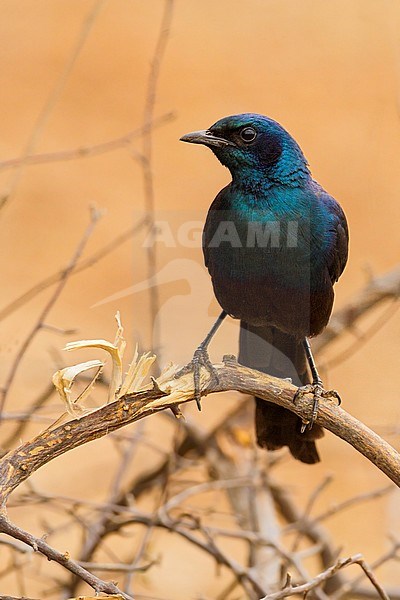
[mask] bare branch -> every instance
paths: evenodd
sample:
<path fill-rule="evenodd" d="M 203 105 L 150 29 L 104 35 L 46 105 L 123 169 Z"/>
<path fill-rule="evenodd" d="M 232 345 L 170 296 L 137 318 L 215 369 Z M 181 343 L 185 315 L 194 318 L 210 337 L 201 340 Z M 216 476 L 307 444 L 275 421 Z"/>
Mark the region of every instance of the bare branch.
<path fill-rule="evenodd" d="M 353 598 L 354 595 L 359 596 L 359 585 L 362 579 L 361 575 L 353 580 L 344 583 L 341 588 L 339 588 L 333 596 L 334 600 L 339 600 L 345 597 Z M 398 555 L 400 548 L 400 543 L 395 539 L 391 549 L 372 563 L 369 569 L 376 569 L 393 559 L 398 559 Z M 390 594 L 390 598 L 393 600 L 395 596 L 400 596 L 400 590 L 395 590 Z"/>
<path fill-rule="evenodd" d="M 315 522 L 315 520 L 308 521 L 304 521 L 304 513 L 301 512 L 297 504 L 293 499 L 286 488 L 274 482 L 270 482 L 270 488 L 275 502 L 284 519 L 290 524 L 286 529 L 296 528 L 300 529 L 303 535 L 315 544 L 320 545 L 320 556 L 323 568 L 327 568 L 335 562 L 338 556 L 338 552 L 329 536 L 328 532 L 323 529 L 321 525 Z M 329 579 L 324 587 L 328 593 L 337 589 L 343 585 L 343 581 L 340 573 L 336 573 L 333 577 Z"/>
<path fill-rule="evenodd" d="M 67 282 L 69 276 L 83 252 L 86 245 L 93 232 L 95 226 L 102 214 L 92 207 L 91 212 L 91 220 L 82 237 L 68 265 L 64 271 L 59 283 L 51 297 L 46 303 L 33 327 L 26 337 L 18 351 L 13 361 L 3 388 L 0 390 L 0 419 L 6 400 L 8 393 L 16 375 L 20 363 L 27 350 L 31 344 L 37 333 L 41 330 L 50 311 L 58 299 Z"/>
<path fill-rule="evenodd" d="M 23 413 L 19 413 L 16 415 L 11 415 L 18 423 L 14 429 L 2 444 L 3 448 L 7 449 L 13 446 L 14 443 L 22 437 L 23 432 L 28 424 L 34 420 L 36 412 L 40 410 L 40 408 L 44 406 L 48 399 L 54 394 L 55 390 L 53 383 L 51 381 L 45 389 L 35 400 L 27 411 Z M 1 419 L 6 421 L 6 416 L 3 412 Z M 0 456 L 2 455 L 2 451 L 0 449 Z"/>
<path fill-rule="evenodd" d="M 96 156 L 117 150 L 123 147 L 131 145 L 133 140 L 143 135 L 150 127 L 154 129 L 170 121 L 174 118 L 174 112 L 169 112 L 155 119 L 150 123 L 145 123 L 141 126 L 123 135 L 105 142 L 97 144 L 88 144 L 71 149 L 45 153 L 35 154 L 0 161 L 0 171 L 22 167 L 57 162 L 62 162 L 81 159 Z"/>
<path fill-rule="evenodd" d="M 39 552 L 47 557 L 48 560 L 56 562 L 71 572 L 90 585 L 97 593 L 120 594 L 124 600 L 132 600 L 132 597 L 122 592 L 116 585 L 111 582 L 106 582 L 100 579 L 88 571 L 75 561 L 70 558 L 68 551 L 62 553 L 54 549 L 41 538 L 36 537 L 12 523 L 8 519 L 3 511 L 0 515 L 0 531 L 9 535 L 15 539 L 25 543 L 32 548 L 35 552 Z"/>
<path fill-rule="evenodd" d="M 82 562 L 78 563 L 86 569 L 90 569 L 95 571 L 112 572 L 126 572 L 124 573 L 140 572 L 142 573 L 147 571 L 158 562 L 154 560 L 140 566 L 133 566 L 128 564 L 120 563 L 110 563 Z"/>
<path fill-rule="evenodd" d="M 314 505 L 317 499 L 324 489 L 330 484 L 332 480 L 332 476 L 327 475 L 322 481 L 313 492 L 310 496 L 303 514 L 298 522 L 299 527 L 298 530 L 298 534 L 293 542 L 292 547 L 292 552 L 296 551 L 299 545 L 304 528 L 304 523 L 309 520 L 309 516 Z"/>
<path fill-rule="evenodd" d="M 159 333 L 155 328 L 159 311 L 159 293 L 157 285 L 157 265 L 156 246 L 154 238 L 156 229 L 155 224 L 155 205 L 152 158 L 152 149 L 153 131 L 151 125 L 143 132 L 142 161 L 146 215 L 151 241 L 146 248 L 147 258 L 147 273 L 148 279 L 152 279 L 155 284 L 149 287 L 150 313 L 150 339 L 155 352 L 158 353 Z M 143 119 L 143 124 L 152 123 L 160 71 L 169 37 L 173 13 L 174 0 L 164 0 L 164 11 L 154 53 L 151 64 L 147 87 Z"/>
<path fill-rule="evenodd" d="M 93 27 L 100 12 L 106 0 L 96 0 L 84 20 L 71 53 L 61 74 L 54 87 L 51 91 L 37 119 L 23 153 L 24 158 L 32 153 L 44 129 L 53 110 L 60 98 L 64 90 L 66 84 Z M 22 163 L 13 177 L 8 192 L 0 201 L 0 209 L 4 207 L 6 203 L 10 201 L 17 187 L 23 172 L 24 163 Z"/>
<path fill-rule="evenodd" d="M 358 564 L 362 569 L 373 585 L 379 596 L 383 600 L 390 600 L 389 596 L 385 592 L 376 579 L 374 575 L 364 560 L 361 554 L 345 559 L 340 559 L 332 566 L 324 571 L 308 582 L 300 585 L 292 586 L 290 582 L 281 591 L 264 596 L 261 600 L 280 600 L 290 596 L 301 594 L 306 594 L 318 587 L 341 569 L 353 564 Z"/>
<path fill-rule="evenodd" d="M 142 229 L 147 222 L 145 216 L 134 225 L 127 230 L 117 236 L 99 250 L 87 258 L 77 263 L 71 271 L 70 275 L 74 275 L 92 266 L 97 262 L 109 254 L 132 237 Z M 0 311 L 0 321 L 1 321 L 23 306 L 37 295 L 52 285 L 60 281 L 64 276 L 66 268 L 64 268 L 49 276 L 44 279 L 7 305 Z"/>
<path fill-rule="evenodd" d="M 21 598 L 22 597 L 8 596 L 2 595 L 1 598 L 1 600 L 39 600 L 37 599 L 29 598 L 25 596 Z"/>
<path fill-rule="evenodd" d="M 336 514 L 348 508 L 363 502 L 378 498 L 383 496 L 391 492 L 395 489 L 393 485 L 389 485 L 379 489 L 357 495 L 346 500 L 328 509 L 324 512 L 316 516 L 313 521 L 317 523 L 323 521 Z"/>
<path fill-rule="evenodd" d="M 91 413 L 52 430 L 47 430 L 8 454 L 0 462 L 0 479 L 3 483 L 3 488 L 0 492 L 0 499 L 3 506 L 11 492 L 41 466 L 68 451 L 92 440 L 103 436 L 128 424 L 165 409 L 177 403 L 186 402 L 193 399 L 193 384 L 191 373 L 167 383 L 170 389 L 175 391 L 171 394 L 153 389 L 128 395 Z M 362 423 L 328 400 L 321 401 L 316 422 L 349 443 L 374 464 L 400 487 L 400 456 L 391 446 Z M 219 380 L 218 384 L 210 381 L 208 389 L 203 390 L 203 395 L 212 392 L 234 390 L 259 397 L 284 407 L 294 412 L 307 422 L 311 408 L 306 397 L 293 404 L 293 397 L 297 388 L 284 380 L 278 379 L 240 365 L 230 357 L 225 357 L 225 363 L 215 365 Z M 178 398 L 183 388 L 186 392 Z M 203 376 L 209 378 L 205 371 Z"/>

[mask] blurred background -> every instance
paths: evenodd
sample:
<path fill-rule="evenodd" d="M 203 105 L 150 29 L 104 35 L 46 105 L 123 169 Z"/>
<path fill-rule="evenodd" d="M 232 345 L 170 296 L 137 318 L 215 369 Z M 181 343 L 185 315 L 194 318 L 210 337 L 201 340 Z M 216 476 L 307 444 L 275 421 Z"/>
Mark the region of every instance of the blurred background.
<path fill-rule="evenodd" d="M 310 163 L 313 176 L 342 204 L 349 221 L 351 240 L 349 265 L 336 288 L 336 309 L 344 306 L 370 279 L 393 269 L 399 261 L 400 117 L 400 4 L 395 0 L 246 0 L 174 0 L 167 22 L 163 0 L 3 0 L 0 15 L 0 68 L 2 83 L 0 98 L 0 224 L 1 309 L 10 308 L 0 322 L 0 377 L 4 386 L 20 348 L 56 288 L 48 287 L 11 312 L 17 297 L 68 265 L 88 224 L 91 204 L 104 211 L 83 251 L 83 260 L 92 256 L 143 219 L 153 202 L 159 240 L 150 270 L 146 227 L 142 227 L 98 261 L 70 279 L 44 321 L 53 328 L 38 332 L 21 361 L 6 398 L 2 437 L 6 441 L 16 428 L 11 414 L 26 410 L 48 386 L 54 370 L 76 360 L 61 351 L 67 340 L 115 337 L 115 311 L 120 311 L 130 356 L 137 341 L 141 349 L 157 351 L 161 361 L 187 362 L 219 312 L 202 259 L 199 232 L 213 198 L 230 177 L 208 150 L 179 143 L 179 137 L 186 132 L 206 128 L 223 116 L 240 112 L 259 112 L 277 119 L 298 141 Z M 399 448 L 398 355 L 400 320 L 392 305 L 384 304 L 366 316 L 363 322 L 318 357 L 327 384 L 340 391 L 344 408 Z M 357 494 L 386 486 L 386 478 L 348 445 L 328 433 L 319 444 L 323 461 L 313 468 L 285 458 L 275 476 L 289 488 L 301 507 L 326 474 L 334 478 L 318 501 L 325 509 Z M 186 545 L 160 534 L 154 541 L 154 554 L 168 555 L 138 580 L 135 592 L 168 598 L 215 598 L 219 584 L 213 563 Z M 105 438 L 57 459 L 34 476 L 35 486 L 53 495 L 80 496 L 95 502 L 107 496 L 117 454 Z M 325 525 L 346 556 L 361 551 L 371 563 L 389 548 L 388 534 L 400 529 L 397 491 L 336 515 Z M 210 429 L 241 398 L 233 394 L 206 399 L 201 414 L 188 405 L 185 410 L 188 420 Z M 64 521 L 59 511 L 44 517 L 41 506 L 32 511 L 17 505 L 12 513 L 18 523 L 39 535 Z M 173 431 L 163 416 L 144 421 L 142 435 L 166 451 Z M 231 321 L 223 327 L 211 349 L 213 360 L 237 350 L 237 325 Z M 157 463 L 157 452 L 143 447 L 132 460 L 132 474 Z M 55 546 L 77 552 L 78 543 L 61 525 L 51 540 Z M 399 569 L 392 562 L 381 569 L 381 581 L 400 586 Z M 0 581 L 2 593 L 22 594 L 14 573 Z M 41 415 L 56 418 L 64 408 L 53 395 Z M 27 595 L 43 594 L 43 580 L 28 574 Z M 156 310 L 150 311 L 150 291 L 156 273 L 159 286 Z M 156 120 L 150 136 L 136 135 L 149 115 Z M 34 419 L 21 435 L 24 441 L 44 427 Z M 14 159 L 35 155 L 49 155 L 30 165 Z M 165 28 L 158 54 L 154 57 L 161 27 Z M 149 101 L 149 76 L 155 92 L 153 105 Z M 95 356 L 83 351 L 76 357 L 87 361 Z M 116 140 L 114 147 L 101 146 Z"/>

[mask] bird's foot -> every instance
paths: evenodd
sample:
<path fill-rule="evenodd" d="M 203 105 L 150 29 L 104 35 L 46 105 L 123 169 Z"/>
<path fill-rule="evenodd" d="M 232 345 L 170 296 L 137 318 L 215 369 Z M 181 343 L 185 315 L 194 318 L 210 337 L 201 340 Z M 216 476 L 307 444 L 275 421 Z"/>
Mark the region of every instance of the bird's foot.
<path fill-rule="evenodd" d="M 192 372 L 194 381 L 194 398 L 197 404 L 198 410 L 201 411 L 201 386 L 200 377 L 201 367 L 203 367 L 211 374 L 211 383 L 218 383 L 219 379 L 217 373 L 210 360 L 206 347 L 200 345 L 196 350 L 190 363 L 179 370 L 175 377 L 177 378 L 188 373 Z"/>
<path fill-rule="evenodd" d="M 321 398 L 328 399 L 336 399 L 339 406 L 341 403 L 341 399 L 339 393 L 335 390 L 325 390 L 322 384 L 322 381 L 318 381 L 313 383 L 302 386 L 298 388 L 293 398 L 294 404 L 299 399 L 309 394 L 313 394 L 313 403 L 311 416 L 308 421 L 303 421 L 301 428 L 301 433 L 304 433 L 307 428 L 311 429 L 313 426 L 318 414 L 319 402 Z"/>

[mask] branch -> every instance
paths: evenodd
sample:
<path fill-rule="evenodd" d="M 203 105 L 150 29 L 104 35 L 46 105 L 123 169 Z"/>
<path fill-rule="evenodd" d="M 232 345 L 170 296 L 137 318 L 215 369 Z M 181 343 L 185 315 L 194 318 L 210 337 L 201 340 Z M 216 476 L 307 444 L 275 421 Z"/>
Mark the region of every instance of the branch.
<path fill-rule="evenodd" d="M 150 324 L 150 338 L 153 342 L 155 351 L 158 352 L 159 340 L 159 332 L 156 326 L 159 309 L 159 292 L 157 284 L 157 256 L 155 240 L 156 227 L 155 222 L 155 202 L 153 168 L 153 131 L 151 126 L 144 131 L 142 139 L 142 152 L 140 156 L 141 160 L 143 178 L 145 211 L 151 237 L 151 242 L 146 249 L 147 277 L 154 281 L 154 285 L 149 286 Z M 153 57 L 152 57 L 146 92 L 143 120 L 144 124 L 152 122 L 153 118 L 160 72 L 170 34 L 173 14 L 174 0 L 164 0 L 164 9 Z"/>
<path fill-rule="evenodd" d="M 1 600 L 39 600 L 37 599 L 29 598 L 25 596 L 21 598 L 22 597 L 6 596 L 1 596 Z"/>
<path fill-rule="evenodd" d="M 8 393 L 17 373 L 20 363 L 38 332 L 44 327 L 45 321 L 49 313 L 57 301 L 65 286 L 71 273 L 75 267 L 84 250 L 87 243 L 90 238 L 97 223 L 102 214 L 96 209 L 92 207 L 90 215 L 90 221 L 69 263 L 63 273 L 56 288 L 50 298 L 42 309 L 36 322 L 23 341 L 12 363 L 3 388 L 0 391 L 0 421 Z"/>
<path fill-rule="evenodd" d="M 105 0 L 96 0 L 84 19 L 80 30 L 76 39 L 71 53 L 68 57 L 67 61 L 54 87 L 51 91 L 36 121 L 23 152 L 23 158 L 32 153 L 44 130 L 52 113 L 60 98 L 65 88 L 67 82 L 91 32 L 99 14 L 105 4 Z M 0 209 L 4 207 L 11 199 L 14 194 L 22 176 L 24 164 L 22 164 L 16 172 L 9 185 L 9 190 L 0 201 Z"/>
<path fill-rule="evenodd" d="M 109 254 L 135 235 L 140 232 L 147 222 L 145 216 L 137 221 L 137 223 L 114 238 L 87 258 L 78 262 L 70 273 L 71 276 L 76 274 L 92 266 Z M 51 275 L 46 277 L 0 310 L 0 322 L 23 306 L 40 293 L 52 285 L 60 281 L 63 277 L 66 269 L 62 268 Z"/>
<path fill-rule="evenodd" d="M 169 122 L 174 118 L 174 112 L 169 112 L 164 114 L 148 123 L 145 123 L 139 127 L 120 136 L 107 141 L 96 144 L 88 144 L 69 149 L 29 155 L 0 161 L 0 171 L 22 167 L 57 162 L 62 162 L 96 156 L 114 151 L 130 145 L 134 139 L 146 133 L 149 128 L 158 128 L 159 126 Z"/>
<path fill-rule="evenodd" d="M 168 392 L 160 390 L 158 386 L 132 394 L 127 395 L 89 414 L 52 429 L 48 429 L 3 457 L 0 463 L 0 479 L 3 483 L 0 493 L 0 504 L 4 506 L 10 493 L 38 469 L 55 458 L 70 450 L 150 415 L 194 399 L 193 378 L 190 373 L 162 385 Z M 288 382 L 239 365 L 232 357 L 226 356 L 223 363 L 215 365 L 219 381 L 215 383 L 209 381 L 209 373 L 202 371 L 203 394 L 233 390 L 259 397 L 284 407 L 294 412 L 305 421 L 309 420 L 311 404 L 306 397 L 293 404 L 293 397 L 297 388 Z M 370 429 L 332 402 L 321 399 L 316 422 L 350 444 L 374 464 L 400 487 L 400 455 L 386 442 Z"/>
<path fill-rule="evenodd" d="M 0 516 L 0 531 L 9 535 L 33 548 L 34 552 L 40 552 L 46 556 L 49 561 L 54 561 L 61 565 L 87 583 L 98 593 L 102 592 L 108 594 L 118 594 L 125 600 L 132 600 L 132 597 L 124 593 L 112 582 L 105 582 L 88 571 L 75 561 L 70 558 L 68 551 L 61 553 L 50 546 L 41 538 L 36 537 L 12 523 L 8 520 L 4 510 Z"/>
<path fill-rule="evenodd" d="M 344 567 L 354 564 L 359 564 L 367 577 L 368 577 L 378 593 L 379 597 L 383 600 L 391 600 L 377 581 L 374 575 L 364 560 L 361 554 L 358 554 L 354 556 L 344 559 L 340 559 L 332 566 L 316 576 L 315 578 L 308 582 L 300 585 L 292 586 L 290 583 L 290 577 L 287 585 L 280 591 L 275 593 L 269 594 L 260 600 L 280 600 L 290 596 L 301 594 L 305 595 L 312 590 L 314 590 L 331 577 L 338 571 Z"/>

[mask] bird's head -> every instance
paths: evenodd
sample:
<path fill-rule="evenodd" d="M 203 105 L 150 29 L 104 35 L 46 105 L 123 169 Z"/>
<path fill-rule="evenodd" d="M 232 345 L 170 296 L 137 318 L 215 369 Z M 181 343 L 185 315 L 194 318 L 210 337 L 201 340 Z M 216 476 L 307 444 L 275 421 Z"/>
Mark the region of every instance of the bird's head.
<path fill-rule="evenodd" d="M 282 126 L 272 119 L 261 115 L 250 113 L 246 113 L 222 118 L 206 130 L 192 132 L 180 137 L 181 141 L 206 145 L 211 149 L 220 161 L 224 165 L 231 171 L 233 179 L 248 178 L 262 178 L 284 183 L 296 184 L 296 181 L 301 181 L 310 176 L 306 160 L 298 144 Z"/>

